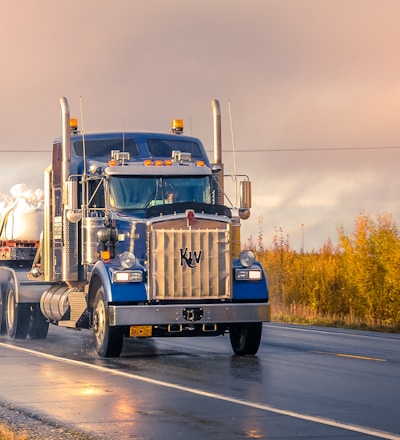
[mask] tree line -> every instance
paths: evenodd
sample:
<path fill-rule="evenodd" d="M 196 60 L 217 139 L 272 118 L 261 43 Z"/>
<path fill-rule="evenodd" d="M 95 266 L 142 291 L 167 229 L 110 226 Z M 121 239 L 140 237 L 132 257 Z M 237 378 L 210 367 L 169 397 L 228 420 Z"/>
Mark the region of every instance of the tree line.
<path fill-rule="evenodd" d="M 329 239 L 319 251 L 307 252 L 293 250 L 290 246 L 288 238 L 284 237 L 282 230 L 278 230 L 269 246 L 265 249 L 261 233 L 255 245 L 250 238 L 247 248 L 253 249 L 266 271 L 273 310 L 277 311 L 315 316 L 352 323 L 400 328 L 400 231 L 388 214 L 379 215 L 375 220 L 367 215 L 361 214 L 355 221 L 353 231 L 347 235 L 343 227 L 338 230 L 338 238 L 336 246 Z"/>

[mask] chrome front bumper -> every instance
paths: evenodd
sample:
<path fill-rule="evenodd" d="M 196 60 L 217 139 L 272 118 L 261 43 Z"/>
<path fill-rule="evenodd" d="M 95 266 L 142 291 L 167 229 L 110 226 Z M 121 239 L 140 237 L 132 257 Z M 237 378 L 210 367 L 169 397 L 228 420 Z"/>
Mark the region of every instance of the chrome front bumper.
<path fill-rule="evenodd" d="M 109 320 L 110 326 L 143 325 L 153 325 L 186 324 L 190 323 L 197 324 L 210 324 L 229 323 L 252 322 L 261 322 L 270 321 L 271 310 L 270 309 L 270 303 L 256 303 L 242 304 L 191 304 L 169 305 L 139 305 L 121 306 L 109 305 Z"/>

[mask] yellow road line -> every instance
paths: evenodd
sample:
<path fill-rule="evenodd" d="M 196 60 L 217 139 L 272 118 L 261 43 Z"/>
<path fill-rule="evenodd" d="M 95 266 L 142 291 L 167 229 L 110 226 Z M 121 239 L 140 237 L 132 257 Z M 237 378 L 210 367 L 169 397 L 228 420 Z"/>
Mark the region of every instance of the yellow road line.
<path fill-rule="evenodd" d="M 335 356 L 342 357 L 357 359 L 372 361 L 382 362 L 386 362 L 388 360 L 380 358 L 375 358 L 362 356 L 347 354 L 339 353 L 327 352 L 311 350 L 311 352 L 317 353 L 319 354 L 323 354 Z"/>

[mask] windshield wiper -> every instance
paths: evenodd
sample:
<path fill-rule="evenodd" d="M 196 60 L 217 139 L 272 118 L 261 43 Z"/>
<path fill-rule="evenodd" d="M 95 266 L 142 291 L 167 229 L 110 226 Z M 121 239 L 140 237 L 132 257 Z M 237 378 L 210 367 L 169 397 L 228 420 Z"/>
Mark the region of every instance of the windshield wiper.
<path fill-rule="evenodd" d="M 145 209 L 147 209 L 151 201 L 155 199 L 156 195 L 156 190 L 154 190 L 150 195 L 143 207 Z"/>

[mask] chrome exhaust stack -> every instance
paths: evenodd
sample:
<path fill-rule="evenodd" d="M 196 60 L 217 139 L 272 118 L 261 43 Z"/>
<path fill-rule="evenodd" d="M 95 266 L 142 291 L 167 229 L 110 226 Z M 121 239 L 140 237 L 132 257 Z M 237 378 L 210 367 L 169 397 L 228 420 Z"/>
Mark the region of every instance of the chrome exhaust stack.
<path fill-rule="evenodd" d="M 216 179 L 217 183 L 216 203 L 222 205 L 224 204 L 224 166 L 222 162 L 222 152 L 221 129 L 221 114 L 219 100 L 212 100 L 213 120 L 213 129 L 214 151 L 214 162 L 212 166 L 212 169 Z"/>
<path fill-rule="evenodd" d="M 70 111 L 68 102 L 66 97 L 60 98 L 60 103 L 62 115 L 62 172 L 63 192 L 69 177 L 69 172 L 71 157 L 70 144 L 71 140 L 70 131 Z"/>
<path fill-rule="evenodd" d="M 76 207 L 76 191 L 74 194 L 74 187 L 77 183 L 70 180 L 71 170 L 71 144 L 70 121 L 70 113 L 68 101 L 64 96 L 60 100 L 62 116 L 62 183 L 62 198 L 63 210 L 62 214 L 63 222 L 62 267 L 62 280 L 66 282 L 71 282 L 78 281 L 78 222 L 70 222 L 72 210 Z"/>

